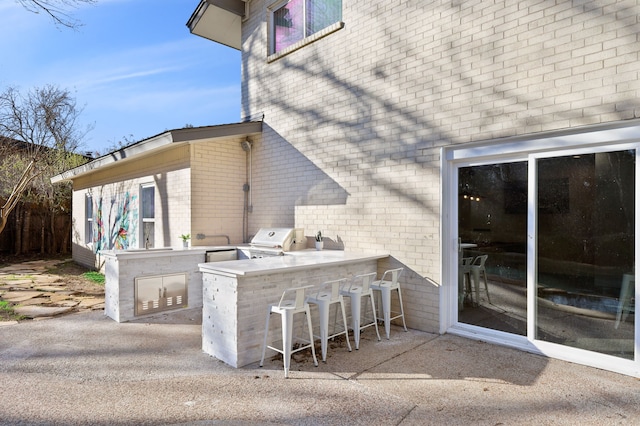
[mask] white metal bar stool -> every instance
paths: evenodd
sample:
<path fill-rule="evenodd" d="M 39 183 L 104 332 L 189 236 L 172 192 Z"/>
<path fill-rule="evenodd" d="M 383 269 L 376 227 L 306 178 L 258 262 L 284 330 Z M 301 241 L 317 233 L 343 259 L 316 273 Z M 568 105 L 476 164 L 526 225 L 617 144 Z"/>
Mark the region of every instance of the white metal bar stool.
<path fill-rule="evenodd" d="M 618 307 L 616 317 L 615 328 L 618 329 L 620 323 L 625 321 L 631 310 L 631 304 L 633 297 L 634 293 L 635 281 L 635 274 L 629 273 L 624 273 L 622 281 Z"/>
<path fill-rule="evenodd" d="M 382 302 L 382 309 L 385 327 L 386 338 L 389 340 L 390 336 L 390 321 L 401 317 L 402 319 L 404 330 L 407 331 L 404 314 L 403 304 L 399 282 L 399 278 L 404 269 L 402 268 L 391 269 L 384 272 L 380 280 L 374 281 L 371 285 L 371 289 L 374 291 L 380 291 Z M 391 295 L 393 290 L 397 291 L 399 302 L 400 312 L 391 312 Z"/>
<path fill-rule="evenodd" d="M 370 287 L 376 276 L 375 272 L 372 273 L 357 275 L 353 277 L 349 287 L 340 291 L 341 294 L 350 298 L 351 311 L 352 317 L 352 326 L 356 350 L 359 350 L 360 336 L 361 330 L 374 325 L 378 340 L 381 341 L 377 323 L 375 303 L 372 291 Z M 371 301 L 373 321 L 365 324 L 361 324 L 361 312 L 362 314 L 361 303 L 362 299 L 368 297 Z"/>
<path fill-rule="evenodd" d="M 485 264 L 488 258 L 488 255 L 481 255 L 476 257 L 470 267 L 473 278 L 475 294 L 476 298 L 474 304 L 478 305 L 480 301 L 480 280 L 481 274 L 484 281 L 484 286 L 487 298 L 488 303 L 491 304 L 490 297 L 488 289 L 488 283 L 486 269 Z"/>
<path fill-rule="evenodd" d="M 288 377 L 290 367 L 291 355 L 305 349 L 311 348 L 312 353 L 315 366 L 319 365 L 316 357 L 309 305 L 305 301 L 305 290 L 314 286 L 302 286 L 304 287 L 290 288 L 284 291 L 278 304 L 272 304 L 268 307 L 263 345 L 262 350 L 262 357 L 259 365 L 262 368 L 267 347 L 283 355 L 285 377 Z M 308 344 L 292 350 L 293 338 L 293 319 L 295 313 L 304 313 L 306 317 L 307 321 L 309 336 Z M 267 341 L 269 332 L 269 320 L 272 313 L 276 313 L 281 316 L 282 328 L 282 348 L 267 345 Z"/>
<path fill-rule="evenodd" d="M 349 341 L 348 329 L 344 304 L 343 297 L 339 292 L 349 280 L 345 278 L 336 280 L 326 281 L 314 289 L 307 298 L 307 303 L 318 305 L 320 324 L 320 334 L 322 361 L 326 362 L 328 339 L 344 334 L 349 352 L 353 351 Z M 338 304 L 342 314 L 343 328 L 340 332 L 335 332 L 335 320 L 332 332 L 329 336 L 329 312 L 332 304 Z"/>

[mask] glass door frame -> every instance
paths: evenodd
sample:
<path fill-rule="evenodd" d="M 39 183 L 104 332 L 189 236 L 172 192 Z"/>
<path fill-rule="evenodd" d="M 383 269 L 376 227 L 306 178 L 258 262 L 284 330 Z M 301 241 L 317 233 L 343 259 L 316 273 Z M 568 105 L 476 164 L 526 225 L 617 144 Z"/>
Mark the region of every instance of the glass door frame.
<path fill-rule="evenodd" d="M 537 223 L 535 197 L 537 190 L 537 160 L 563 156 L 631 149 L 636 150 L 635 181 L 637 192 L 640 187 L 640 121 L 602 126 L 596 126 L 565 132 L 558 132 L 526 137 L 511 138 L 479 144 L 473 144 L 442 148 L 441 155 L 441 243 L 440 334 L 449 333 L 503 345 L 551 357 L 633 376 L 640 377 L 640 321 L 635 320 L 634 347 L 635 355 L 634 360 L 627 360 L 616 357 L 536 339 L 536 328 L 537 308 L 535 287 L 537 266 Z M 509 163 L 517 161 L 528 161 L 527 262 L 527 335 L 521 336 L 458 322 L 458 168 L 490 164 Z M 639 230 L 640 204 L 640 195 L 635 198 L 635 229 Z M 636 259 L 640 258 L 640 238 L 636 230 L 634 245 Z M 635 294 L 640 294 L 639 274 L 636 269 Z"/>

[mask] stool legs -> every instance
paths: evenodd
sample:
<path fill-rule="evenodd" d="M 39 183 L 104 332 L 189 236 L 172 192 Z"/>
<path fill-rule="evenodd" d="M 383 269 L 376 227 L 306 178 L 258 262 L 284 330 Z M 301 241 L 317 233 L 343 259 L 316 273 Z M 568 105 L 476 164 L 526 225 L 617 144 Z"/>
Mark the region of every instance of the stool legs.
<path fill-rule="evenodd" d="M 268 336 L 269 330 L 269 324 L 271 312 L 272 311 L 268 309 L 265 324 L 265 330 L 262 348 L 262 353 L 261 360 L 259 364 L 260 368 L 261 366 L 262 368 L 264 361 L 267 345 Z"/>
<path fill-rule="evenodd" d="M 385 329 L 386 337 L 388 341 L 390 338 L 390 332 L 391 310 L 391 291 L 393 290 L 388 287 L 382 286 L 379 290 L 381 294 L 382 303 L 382 307 Z M 395 318 L 401 317 L 402 318 L 404 330 L 407 331 L 404 315 L 401 292 L 399 287 L 392 289 L 398 291 L 399 300 L 400 308 L 400 315 L 396 316 Z"/>
<path fill-rule="evenodd" d="M 352 348 L 349 341 L 348 330 L 347 319 L 343 299 L 341 298 L 339 303 L 342 314 L 343 320 L 343 324 L 345 332 L 346 341 L 349 353 L 350 351 L 351 353 L 352 349 Z"/>
<path fill-rule="evenodd" d="M 322 361 L 326 363 L 326 358 L 328 347 L 329 329 L 329 312 L 331 304 L 329 303 L 317 303 L 319 315 L 320 327 L 321 353 Z M 339 303 L 342 316 L 345 336 L 349 352 L 353 351 L 352 350 L 349 340 L 345 308 L 341 297 Z"/>
<path fill-rule="evenodd" d="M 480 280 L 481 274 L 484 281 L 485 291 L 487 296 L 487 300 L 489 304 L 491 304 L 486 273 L 485 271 L 478 268 L 472 268 L 472 272 L 476 296 L 476 301 L 474 302 L 476 305 L 479 304 L 480 298 L 479 293 L 480 295 Z"/>
<path fill-rule="evenodd" d="M 356 350 L 359 350 L 360 337 L 362 325 L 361 324 L 361 315 L 362 311 L 361 307 L 362 293 L 351 293 L 349 295 L 351 303 L 352 319 L 352 325 L 354 337 L 355 346 Z M 373 324 L 375 328 L 378 340 L 381 340 L 379 333 L 377 324 L 377 320 L 375 310 L 375 304 L 373 294 L 371 291 L 368 295 L 364 297 L 369 297 L 372 305 L 373 319 Z"/>
<path fill-rule="evenodd" d="M 287 309 L 282 309 L 276 312 L 280 314 L 282 323 L 282 349 L 280 349 L 269 346 L 269 348 L 283 354 L 283 359 L 285 378 L 288 378 L 292 353 L 306 348 L 310 346 L 315 366 L 318 366 L 318 363 L 315 351 L 312 325 L 311 320 L 310 310 L 307 304 L 304 309 L 305 316 L 306 318 L 310 344 L 292 351 L 293 335 L 293 317 L 295 313 L 302 313 Z M 264 340 L 263 343 L 261 360 L 259 366 L 263 366 L 267 344 L 269 329 L 270 314 L 275 313 L 270 309 L 267 315 Z"/>
<path fill-rule="evenodd" d="M 352 317 L 352 325 L 354 337 L 355 346 L 356 350 L 359 350 L 360 334 L 360 325 L 361 303 L 361 294 L 350 294 L 350 301 Z"/>
<path fill-rule="evenodd" d="M 308 305 L 306 305 L 305 309 L 306 313 L 305 314 L 307 321 L 309 336 L 309 340 L 311 348 L 314 364 L 317 368 L 318 364 L 317 357 L 316 357 L 314 341 L 313 330 L 311 320 L 311 316 L 310 309 Z"/>
<path fill-rule="evenodd" d="M 283 360 L 284 366 L 285 378 L 287 378 L 289 373 L 290 368 L 292 345 L 293 316 L 293 312 L 287 312 L 282 315 L 282 331 L 283 353 Z"/>
<path fill-rule="evenodd" d="M 618 307 L 617 310 L 615 326 L 616 330 L 618 328 L 621 322 L 625 321 L 628 315 L 629 315 L 631 299 L 632 299 L 634 293 L 635 281 L 635 275 L 629 274 L 623 274 L 623 279 L 622 281 Z"/>

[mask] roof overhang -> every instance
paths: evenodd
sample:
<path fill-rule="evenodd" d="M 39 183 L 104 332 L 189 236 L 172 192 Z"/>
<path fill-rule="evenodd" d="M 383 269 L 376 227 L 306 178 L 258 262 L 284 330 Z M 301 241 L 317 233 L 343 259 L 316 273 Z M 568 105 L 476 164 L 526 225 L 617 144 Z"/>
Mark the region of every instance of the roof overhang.
<path fill-rule="evenodd" d="M 228 137 L 256 135 L 262 133 L 262 121 L 248 121 L 248 122 L 171 130 L 102 156 L 83 165 L 66 171 L 51 178 L 51 183 L 57 183 L 65 181 L 72 181 L 77 178 L 88 174 L 96 170 L 125 161 L 131 161 L 142 157 L 179 144 L 194 143 Z"/>
<path fill-rule="evenodd" d="M 243 18 L 245 17 L 247 0 L 201 0 L 199 4 L 187 23 L 187 25 L 191 33 L 222 44 L 236 49 L 241 51 L 241 26 Z"/>

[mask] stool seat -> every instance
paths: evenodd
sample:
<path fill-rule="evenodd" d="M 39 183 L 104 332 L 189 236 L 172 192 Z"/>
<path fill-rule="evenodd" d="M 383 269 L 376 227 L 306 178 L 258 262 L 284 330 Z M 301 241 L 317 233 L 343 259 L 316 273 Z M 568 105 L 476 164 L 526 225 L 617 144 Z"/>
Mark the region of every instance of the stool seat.
<path fill-rule="evenodd" d="M 340 291 L 341 294 L 350 298 L 350 302 L 352 319 L 352 327 L 356 350 L 360 349 L 359 348 L 361 330 L 371 326 L 375 327 L 377 337 L 380 342 L 380 337 L 377 323 L 375 303 L 372 291 L 370 287 L 376 276 L 375 272 L 363 274 L 354 276 L 349 286 Z M 371 301 L 373 321 L 361 324 L 362 304 L 363 297 Z"/>
<path fill-rule="evenodd" d="M 405 320 L 401 291 L 399 283 L 399 279 L 403 271 L 402 267 L 385 271 L 380 280 L 374 281 L 371 285 L 371 289 L 374 291 L 379 291 L 382 299 L 382 311 L 384 320 L 386 337 L 388 341 L 390 337 L 390 321 L 401 317 L 402 319 L 404 330 L 407 331 Z M 399 302 L 400 312 L 391 312 L 391 295 L 393 290 L 397 291 Z M 397 314 L 394 316 L 391 314 Z"/>
<path fill-rule="evenodd" d="M 305 301 L 305 291 L 314 286 L 304 286 L 285 289 L 278 304 L 269 305 L 267 311 L 266 323 L 260 365 L 261 368 L 264 362 L 265 354 L 267 348 L 271 349 L 283 355 L 285 378 L 287 378 L 289 374 L 291 355 L 305 349 L 311 349 L 315 366 L 319 365 L 316 357 L 309 305 Z M 294 315 L 298 313 L 304 313 L 307 320 L 309 339 L 306 345 L 302 345 L 294 350 L 292 349 L 293 341 L 293 323 Z M 267 344 L 269 332 L 269 324 L 270 316 L 275 313 L 281 315 L 282 335 L 282 347 L 280 348 L 273 346 Z"/>
<path fill-rule="evenodd" d="M 325 282 L 312 290 L 306 300 L 311 305 L 317 305 L 319 313 L 319 321 L 322 361 L 326 363 L 326 359 L 328 344 L 328 339 L 334 338 L 344 333 L 349 353 L 352 349 L 349 341 L 348 328 L 343 298 L 339 291 L 346 286 L 349 281 L 345 278 Z M 330 307 L 335 303 L 340 310 L 342 315 L 342 329 L 336 333 L 335 320 L 333 329 L 331 334 L 329 334 L 329 315 Z"/>

